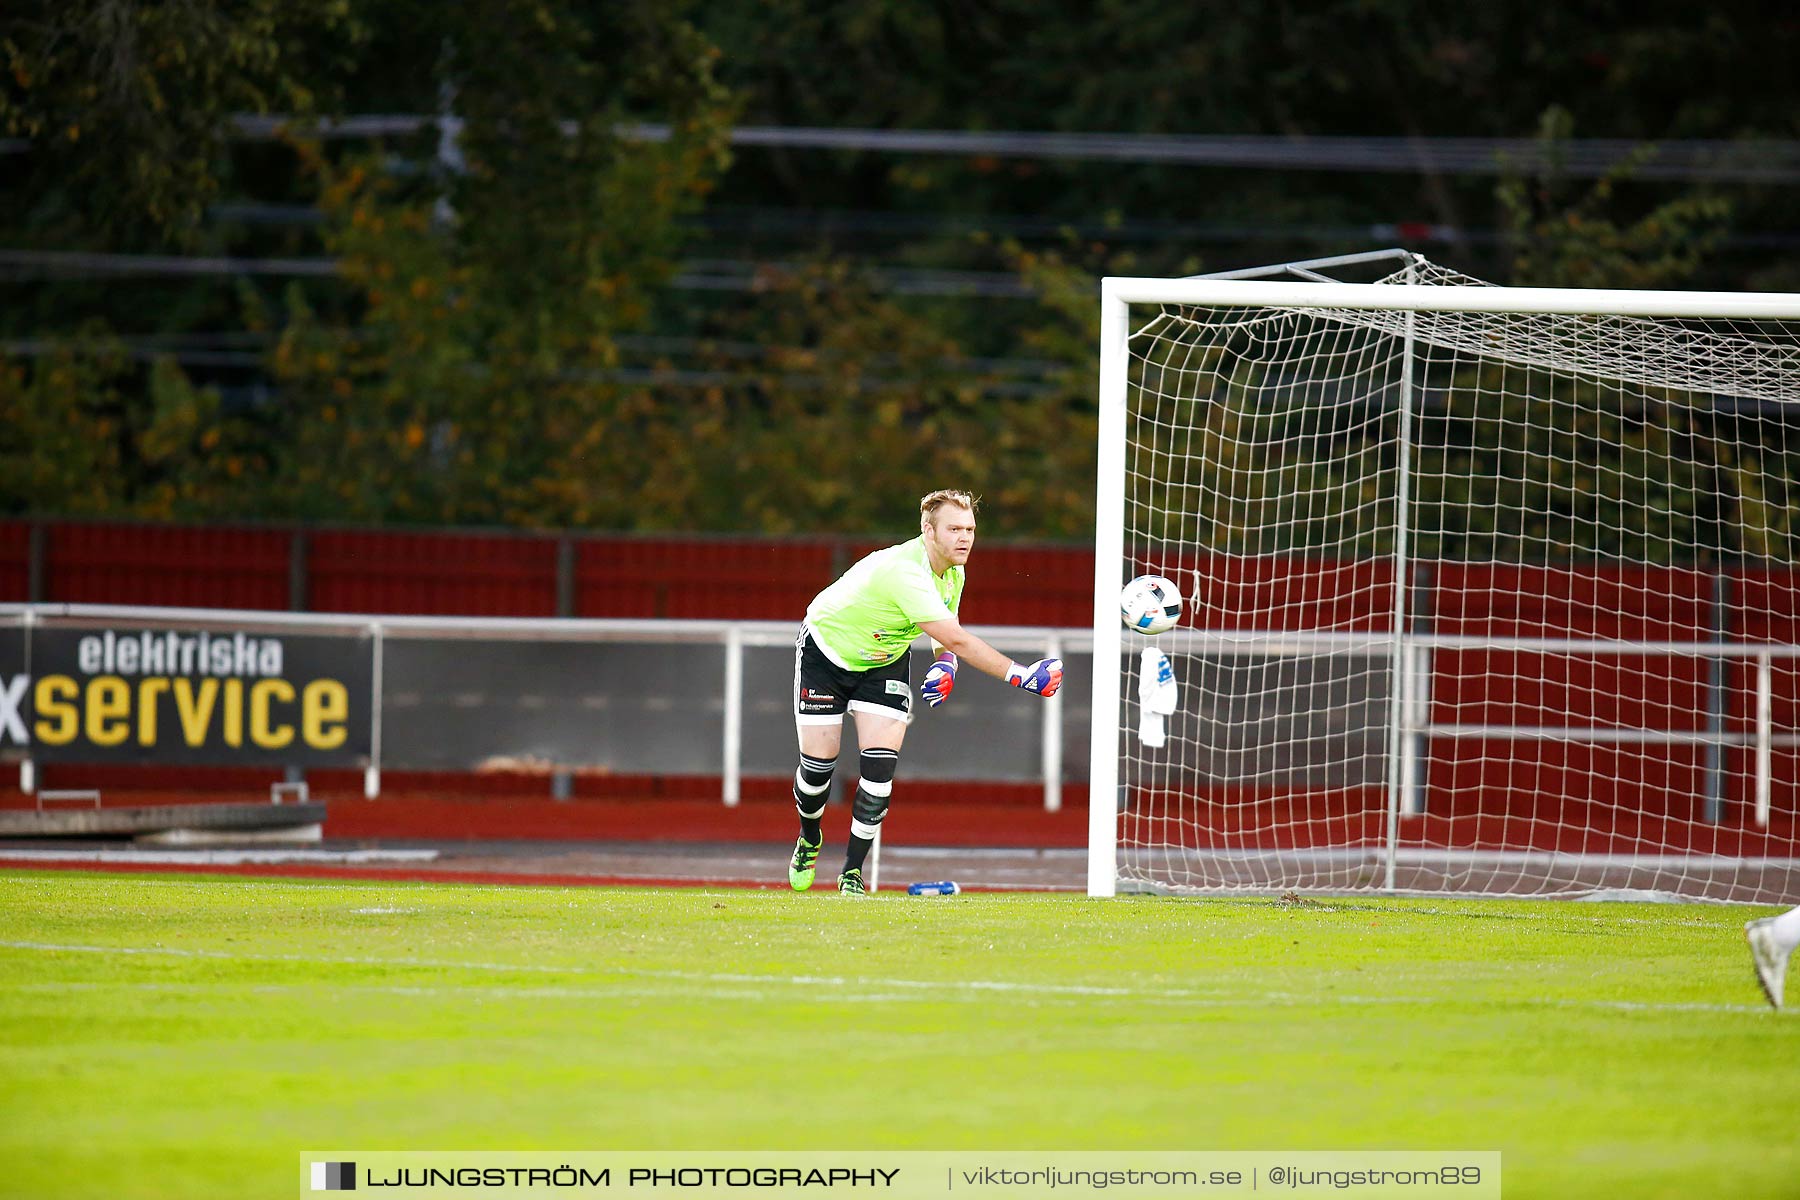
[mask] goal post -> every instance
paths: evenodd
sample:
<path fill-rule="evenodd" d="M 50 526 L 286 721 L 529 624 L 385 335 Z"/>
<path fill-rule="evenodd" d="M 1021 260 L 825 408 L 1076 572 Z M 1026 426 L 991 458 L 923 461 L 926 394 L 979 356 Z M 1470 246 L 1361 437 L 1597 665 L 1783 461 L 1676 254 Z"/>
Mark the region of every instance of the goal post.
<path fill-rule="evenodd" d="M 1398 251 L 1399 267 L 1377 283 L 1339 283 L 1320 271 L 1374 254 L 1284 268 L 1295 277 L 1103 280 L 1096 511 L 1088 892 L 1300 889 L 1560 895 L 1614 888 L 1734 900 L 1800 898 L 1795 795 L 1800 776 L 1800 295 L 1494 287 Z M 1180 627 L 1153 639 L 1123 629 L 1116 613 L 1119 585 L 1139 572 L 1173 577 L 1189 598 Z M 1137 740 L 1136 656 L 1148 645 L 1171 655 L 1181 696 L 1166 745 Z"/>

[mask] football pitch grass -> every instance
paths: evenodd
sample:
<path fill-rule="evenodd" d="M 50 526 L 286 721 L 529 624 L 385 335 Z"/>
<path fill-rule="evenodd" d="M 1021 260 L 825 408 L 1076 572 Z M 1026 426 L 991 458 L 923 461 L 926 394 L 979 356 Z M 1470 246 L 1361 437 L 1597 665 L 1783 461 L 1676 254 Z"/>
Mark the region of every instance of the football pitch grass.
<path fill-rule="evenodd" d="M 230 1197 L 291 1195 L 299 1150 L 1235 1150 L 1436 1149 L 1501 1151 L 1505 1196 L 1794 1196 L 1800 1193 L 1800 1014 L 1769 1010 L 1751 979 L 1741 922 L 1770 908 L 1361 898 L 1312 900 L 975 895 L 941 899 L 713 889 L 541 888 L 0 871 L 0 1195 Z"/>

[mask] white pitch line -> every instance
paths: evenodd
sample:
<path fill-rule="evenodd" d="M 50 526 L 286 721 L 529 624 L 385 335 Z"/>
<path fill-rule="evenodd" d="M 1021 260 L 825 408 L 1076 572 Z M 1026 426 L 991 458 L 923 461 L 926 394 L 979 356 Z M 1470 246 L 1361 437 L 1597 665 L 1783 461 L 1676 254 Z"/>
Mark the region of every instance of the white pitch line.
<path fill-rule="evenodd" d="M 1407 1006 L 1441 1003 L 1440 997 L 1370 996 L 1351 994 L 1236 993 L 1229 990 L 1145 989 L 982 980 L 943 981 L 836 976 L 783 976 L 693 972 L 624 968 L 560 967 L 551 965 L 296 955 L 246 955 L 220 951 L 158 947 L 130 947 L 0 941 L 0 948 L 59 953 L 157 955 L 215 960 L 394 967 L 637 977 L 726 987 L 717 994 L 744 995 L 737 985 L 853 989 L 876 988 L 898 989 L 892 996 L 853 991 L 845 999 L 864 1001 L 912 999 L 918 990 L 956 994 L 963 1000 L 997 992 L 1022 994 L 1029 1000 L 1112 998 L 1213 1008 L 1275 1004 L 1290 1007 L 1333 1005 Z M 1492 1005 L 1651 1013 L 1672 1012 L 1767 1013 L 1765 1005 L 1585 1000 L 1539 998 L 1495 998 Z M 474 991 L 507 995 L 553 994 L 565 989 L 422 989 L 419 994 L 463 994 Z M 601 989 L 566 989 L 572 997 L 599 998 L 621 995 L 668 995 L 668 991 Z M 321 985 L 336 987 L 398 988 L 406 985 Z M 768 992 L 759 992 L 745 998 L 768 999 Z"/>
<path fill-rule="evenodd" d="M 139 849 L 10 849 L 0 849 L 0 862 L 73 862 L 102 864 L 111 867 L 128 867 L 141 864 L 162 865 L 360 865 L 378 863 L 418 863 L 437 861 L 440 852 L 434 849 L 385 849 L 334 851 L 304 848 L 196 849 L 149 850 Z"/>
<path fill-rule="evenodd" d="M 309 996 L 327 988 L 332 992 L 448 999 L 559 1000 L 587 1002 L 626 999 L 666 1000 L 672 997 L 694 996 L 712 1000 L 724 999 L 776 1002 L 784 993 L 758 989 L 651 987 L 566 988 L 558 987 L 446 987 L 362 984 L 322 984 L 290 985 L 243 983 L 186 984 L 141 982 L 106 984 L 83 982 L 0 984 L 0 992 L 66 995 L 72 992 L 138 992 L 165 995 L 215 995 L 240 993 Z M 833 1003 L 899 1003 L 913 999 L 896 993 L 862 993 L 834 999 Z"/>
<path fill-rule="evenodd" d="M 110 869 L 128 869 L 137 865 L 382 865 L 434 863 L 450 875 L 433 882 L 460 883 L 453 874 L 467 871 L 470 883 L 482 886 L 571 887 L 562 881 L 547 885 L 533 880 L 554 875 L 589 874 L 599 886 L 633 883 L 679 883 L 717 887 L 753 887 L 772 891 L 786 886 L 769 874 L 767 856 L 716 858 L 690 868 L 682 859 L 670 859 L 663 870 L 568 870 L 516 871 L 489 860 L 474 866 L 443 859 L 438 850 L 334 851 L 238 851 L 0 850 L 0 869 L 12 862 L 48 861 L 90 863 Z M 1014 877 L 1027 872 L 1022 867 L 1015 871 L 996 871 L 962 880 L 964 888 L 1036 894 L 1082 893 L 1086 885 L 1076 882 L 1044 882 Z M 938 877 L 942 870 L 921 862 L 904 868 L 902 875 Z M 354 884 L 413 883 L 402 873 L 391 879 L 356 879 L 345 881 Z M 496 873 L 508 876 L 507 885 L 490 884 L 473 877 Z M 26 882 L 20 876 L 4 876 L 7 883 Z"/>
<path fill-rule="evenodd" d="M 81 953 L 162 956 L 248 962 L 267 962 L 509 972 L 533 972 L 576 975 L 591 974 L 665 979 L 714 984 L 773 984 L 843 988 L 883 987 L 888 988 L 982 992 L 998 991 L 1080 996 L 1157 997 L 1195 998 L 1229 993 L 1173 989 L 1149 991 L 1127 988 L 972 980 L 937 981 L 838 976 L 782 976 L 625 968 L 597 969 L 593 967 L 374 957 L 286 955 L 251 955 L 204 949 L 132 946 L 107 946 L 9 941 L 0 941 L 0 948 L 56 953 Z"/>

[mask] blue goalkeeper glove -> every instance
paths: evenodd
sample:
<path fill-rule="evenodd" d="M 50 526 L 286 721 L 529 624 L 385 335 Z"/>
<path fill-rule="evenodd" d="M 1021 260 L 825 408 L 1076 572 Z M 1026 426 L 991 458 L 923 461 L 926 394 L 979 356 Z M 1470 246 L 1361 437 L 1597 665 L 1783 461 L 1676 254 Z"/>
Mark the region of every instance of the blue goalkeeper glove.
<path fill-rule="evenodd" d="M 932 666 L 928 669 L 921 687 L 921 693 L 929 706 L 935 708 L 949 698 L 954 687 L 959 660 L 953 652 L 945 651 L 938 655 Z"/>
<path fill-rule="evenodd" d="M 1020 687 L 1046 698 L 1053 696 L 1060 687 L 1063 679 L 1063 661 L 1057 657 L 1038 661 L 1026 667 L 1013 662 L 1008 671 L 1006 682 L 1015 687 Z"/>

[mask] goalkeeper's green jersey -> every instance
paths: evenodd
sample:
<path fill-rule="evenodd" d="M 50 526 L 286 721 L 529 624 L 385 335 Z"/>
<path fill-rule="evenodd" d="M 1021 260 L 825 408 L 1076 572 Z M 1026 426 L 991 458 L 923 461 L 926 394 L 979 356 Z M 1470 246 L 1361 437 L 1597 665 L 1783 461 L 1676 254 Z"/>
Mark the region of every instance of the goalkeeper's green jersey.
<path fill-rule="evenodd" d="M 920 633 L 919 624 L 951 618 L 958 612 L 964 581 L 964 568 L 952 564 L 941 577 L 932 573 L 922 535 L 908 542 L 883 549 L 864 557 L 812 600 L 805 619 L 823 653 L 839 666 L 859 672 L 881 666 L 903 656 Z"/>

